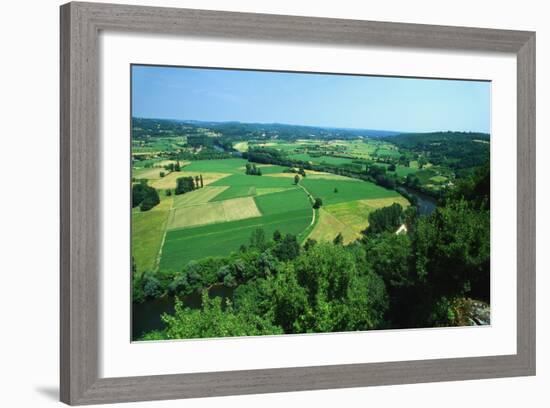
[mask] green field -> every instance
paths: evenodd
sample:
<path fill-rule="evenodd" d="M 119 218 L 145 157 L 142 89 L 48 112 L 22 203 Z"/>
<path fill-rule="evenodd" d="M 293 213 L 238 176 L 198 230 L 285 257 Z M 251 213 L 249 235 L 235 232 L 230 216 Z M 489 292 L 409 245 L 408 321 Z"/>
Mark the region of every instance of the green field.
<path fill-rule="evenodd" d="M 163 197 L 161 203 L 149 212 L 140 212 L 137 208 L 132 211 L 132 227 L 131 231 L 132 239 L 132 256 L 134 260 L 138 274 L 148 271 L 155 271 L 158 255 L 167 226 L 170 209 L 173 201 L 171 197 Z"/>
<path fill-rule="evenodd" d="M 201 225 L 219 223 L 255 217 L 259 217 L 261 214 L 254 201 L 251 197 L 242 197 L 221 201 L 205 203 L 204 204 L 181 207 L 172 210 L 169 219 L 167 229 L 171 230 L 174 229 L 187 228 Z"/>
<path fill-rule="evenodd" d="M 229 199 L 242 197 L 253 196 L 256 194 L 256 186 L 242 185 L 240 186 L 216 186 L 216 188 L 225 187 L 227 188 L 224 191 L 214 197 L 211 201 L 221 201 Z"/>
<path fill-rule="evenodd" d="M 203 172 L 226 173 L 245 173 L 242 169 L 246 165 L 247 161 L 243 159 L 226 159 L 222 160 L 201 160 L 193 161 L 189 164 L 184 167 L 183 171 L 196 172 Z"/>
<path fill-rule="evenodd" d="M 324 208 L 320 208 L 318 213 L 319 217 L 318 222 L 309 234 L 308 238 L 313 239 L 320 242 L 325 241 L 332 242 L 338 234 L 342 235 L 343 239 L 346 244 L 360 238 L 360 235 L 354 230 L 340 220 Z"/>
<path fill-rule="evenodd" d="M 149 179 L 151 180 L 156 179 L 160 179 L 160 172 L 165 170 L 161 168 L 140 168 L 138 169 L 134 169 L 132 176 L 136 179 Z"/>
<path fill-rule="evenodd" d="M 266 175 L 283 172 L 286 168 L 281 166 L 276 165 L 272 165 L 256 164 L 257 167 L 261 169 L 263 175 Z M 245 170 L 243 167 L 243 174 Z"/>
<path fill-rule="evenodd" d="M 241 174 L 235 174 L 216 181 L 211 184 L 213 186 L 229 186 L 234 187 L 253 186 L 257 188 L 289 187 L 293 186 L 295 182 L 291 178 L 260 176 L 256 176 Z"/>
<path fill-rule="evenodd" d="M 264 188 L 256 188 L 256 196 L 260 196 L 262 195 L 275 193 L 279 192 L 286 191 L 297 188 L 298 187 L 268 187 Z"/>
<path fill-rule="evenodd" d="M 259 196 L 255 198 L 256 203 L 262 214 L 266 215 L 279 214 L 289 211 L 306 209 L 311 213 L 312 209 L 311 204 L 305 192 L 300 187 L 292 190 L 269 194 Z"/>
<path fill-rule="evenodd" d="M 393 157 L 401 155 L 397 149 L 386 147 L 380 147 L 382 148 L 378 148 L 375 152 L 377 155 L 382 157 L 387 156 Z"/>
<path fill-rule="evenodd" d="M 181 207 L 202 204 L 215 200 L 219 195 L 230 187 L 224 186 L 209 186 L 184 194 L 174 196 L 174 202 L 173 206 L 176 208 Z"/>
<path fill-rule="evenodd" d="M 226 256 L 248 242 L 251 234 L 256 228 L 262 228 L 268 237 L 276 230 L 297 235 L 302 243 L 308 236 L 320 240 L 332 240 L 339 232 L 343 234 L 345 243 L 350 242 L 360 237 L 360 231 L 366 227 L 368 215 L 372 209 L 403 199 L 397 192 L 385 189 L 372 183 L 329 173 L 307 171 L 308 177 L 301 178 L 299 187 L 294 184 L 294 174 L 285 172 L 286 167 L 256 164 L 262 169 L 263 176 L 244 175 L 247 161 L 240 159 L 197 160 L 185 164 L 181 171 L 169 174 L 163 178 L 157 178 L 158 169 L 143 169 L 134 171 L 150 178 L 149 185 L 157 188 L 163 201 L 151 211 L 141 212 L 138 207 L 133 210 L 133 239 L 132 244 L 133 254 L 139 273 L 146 270 L 174 271 L 181 270 L 187 262 L 209 256 Z M 201 175 L 205 181 L 205 187 L 180 195 L 166 196 L 165 189 L 174 188 L 177 177 Z M 323 207 L 317 211 L 313 210 L 308 193 L 323 200 Z M 353 147 L 367 153 L 368 144 L 355 141 Z M 346 163 L 352 160 L 326 156 L 335 163 Z"/>
<path fill-rule="evenodd" d="M 253 231 L 258 228 L 262 228 L 269 237 L 276 229 L 283 233 L 298 234 L 311 223 L 311 209 L 304 209 L 237 221 L 209 225 L 200 227 L 178 230 L 168 232 L 163 250 L 163 254 L 160 265 L 161 270 L 179 271 L 190 261 L 210 256 L 223 256 L 239 249 L 242 244 L 247 244 Z"/>
<path fill-rule="evenodd" d="M 300 182 L 315 198 L 321 198 L 324 205 L 328 205 L 343 202 L 369 198 L 381 198 L 399 196 L 396 191 L 390 190 L 384 188 L 369 182 L 363 182 L 321 179 L 313 179 L 305 178 Z M 337 188 L 338 192 L 333 191 Z"/>

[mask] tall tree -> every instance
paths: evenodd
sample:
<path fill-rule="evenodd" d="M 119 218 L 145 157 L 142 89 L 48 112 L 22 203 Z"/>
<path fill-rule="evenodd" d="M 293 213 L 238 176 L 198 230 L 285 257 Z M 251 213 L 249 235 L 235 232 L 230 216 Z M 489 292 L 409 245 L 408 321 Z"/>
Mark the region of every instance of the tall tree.
<path fill-rule="evenodd" d="M 323 203 L 321 198 L 318 198 L 318 197 L 314 199 L 313 208 L 317 209 L 321 207 Z"/>

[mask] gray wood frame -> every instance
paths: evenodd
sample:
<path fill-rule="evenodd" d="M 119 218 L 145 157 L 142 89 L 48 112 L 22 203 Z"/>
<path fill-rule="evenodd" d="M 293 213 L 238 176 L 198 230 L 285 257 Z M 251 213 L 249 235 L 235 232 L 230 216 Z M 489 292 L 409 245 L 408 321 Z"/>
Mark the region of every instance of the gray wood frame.
<path fill-rule="evenodd" d="M 61 139 L 61 237 L 61 325 L 60 363 L 61 401 L 70 404 L 87 404 L 307 390 L 531 375 L 535 375 L 535 33 L 531 32 L 287 16 L 86 3 L 69 3 L 61 7 L 61 110 L 60 117 Z M 119 378 L 98 378 L 98 327 L 99 228 L 98 217 L 99 177 L 97 165 L 100 161 L 98 128 L 98 34 L 101 30 L 125 31 L 182 35 L 351 45 L 356 46 L 372 45 L 514 53 L 517 57 L 517 139 L 518 143 L 517 168 L 518 251 L 517 274 L 517 354 L 502 356 L 273 369 Z"/>

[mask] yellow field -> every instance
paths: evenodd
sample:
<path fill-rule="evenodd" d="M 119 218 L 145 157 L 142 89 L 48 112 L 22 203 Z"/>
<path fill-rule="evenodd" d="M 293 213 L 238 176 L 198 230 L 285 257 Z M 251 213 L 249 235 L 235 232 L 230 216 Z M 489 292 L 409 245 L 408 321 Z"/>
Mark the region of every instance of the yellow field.
<path fill-rule="evenodd" d="M 230 174 L 224 173 L 209 173 L 191 172 L 182 171 L 178 172 L 173 172 L 161 179 L 155 181 L 151 183 L 151 186 L 157 189 L 172 189 L 176 187 L 176 180 L 180 177 L 184 177 L 189 176 L 193 177 L 198 176 L 202 173 L 203 181 L 205 186 L 220 179 L 229 175 Z"/>
<path fill-rule="evenodd" d="M 154 271 L 156 264 L 158 254 L 161 247 L 164 234 L 172 204 L 172 197 L 161 197 L 161 202 L 150 211 L 142 212 L 135 208 L 132 213 L 132 253 L 137 269 L 139 275 L 145 271 Z"/>
<path fill-rule="evenodd" d="M 319 212 L 319 220 L 309 237 L 321 241 L 331 241 L 338 233 L 342 233 L 345 243 L 351 242 L 361 237 L 361 232 L 368 227 L 368 215 L 376 209 L 388 206 L 394 203 L 400 203 L 404 208 L 410 204 L 403 196 L 386 198 L 359 200 L 334 204 L 322 207 Z"/>
<path fill-rule="evenodd" d="M 406 198 L 402 196 L 392 197 L 375 199 L 361 200 L 365 202 L 366 204 L 374 209 L 376 209 L 392 205 L 394 203 L 398 203 L 404 208 L 408 207 L 410 204 Z"/>
<path fill-rule="evenodd" d="M 329 173 L 313 172 L 307 171 L 306 174 L 308 178 L 313 179 L 325 179 L 336 180 L 355 181 L 362 181 L 358 179 L 357 179 Z"/>
<path fill-rule="evenodd" d="M 248 142 L 244 141 L 243 142 L 239 142 L 234 145 L 233 148 L 240 152 L 247 152 L 248 150 Z"/>
<path fill-rule="evenodd" d="M 360 234 L 355 231 L 335 217 L 329 212 L 323 208 L 319 208 L 319 219 L 313 230 L 308 238 L 314 239 L 320 242 L 327 241 L 333 241 L 336 236 L 341 233 L 346 244 L 360 238 Z"/>
<path fill-rule="evenodd" d="M 132 176 L 137 179 L 141 179 L 156 180 L 161 178 L 160 176 L 160 172 L 162 171 L 167 172 L 163 169 L 157 168 L 142 168 L 138 169 L 133 169 L 132 172 Z"/>
<path fill-rule="evenodd" d="M 201 204 L 207 203 L 213 198 L 229 187 L 227 186 L 208 186 L 191 192 L 174 196 L 174 207 L 180 207 Z"/>
<path fill-rule="evenodd" d="M 231 221 L 261 216 L 261 213 L 257 207 L 255 202 L 252 197 L 243 197 L 221 201 L 224 210 L 225 216 L 225 221 Z"/>
<path fill-rule="evenodd" d="M 183 207 L 174 208 L 171 213 L 168 223 L 168 229 L 176 229 L 216 223 L 232 221 L 262 216 L 252 197 L 244 197 L 221 201 Z"/>
<path fill-rule="evenodd" d="M 176 160 L 162 160 L 164 161 L 157 162 L 155 165 L 163 167 L 164 166 L 166 166 L 172 163 L 176 164 Z M 179 161 L 181 167 L 183 167 L 191 163 L 190 161 Z"/>
<path fill-rule="evenodd" d="M 359 200 L 357 201 L 345 202 L 326 206 L 325 209 L 327 211 L 345 225 L 359 235 L 368 225 L 368 214 L 375 209 L 364 202 L 368 200 Z"/>
<path fill-rule="evenodd" d="M 294 178 L 296 174 L 294 173 L 286 172 L 282 172 L 280 173 L 276 173 L 264 174 L 263 176 L 267 177 L 286 178 Z M 300 177 L 301 179 L 301 176 Z"/>
<path fill-rule="evenodd" d="M 357 179 L 343 176 L 330 173 L 314 171 L 315 170 L 305 170 L 306 178 L 317 179 L 345 180 L 346 181 L 362 181 Z M 297 173 L 285 172 L 276 173 L 265 174 L 263 175 L 269 177 L 286 178 L 294 178 Z M 301 180 L 302 176 L 298 174 Z"/>

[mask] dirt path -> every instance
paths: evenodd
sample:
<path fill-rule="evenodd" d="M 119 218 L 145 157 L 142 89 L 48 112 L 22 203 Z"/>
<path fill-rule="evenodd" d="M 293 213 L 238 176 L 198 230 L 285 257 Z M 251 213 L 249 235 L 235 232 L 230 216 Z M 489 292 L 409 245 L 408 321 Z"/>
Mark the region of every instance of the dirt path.
<path fill-rule="evenodd" d="M 155 263 L 154 272 L 158 272 L 160 265 L 160 261 L 162 256 L 162 252 L 166 237 L 167 233 L 168 226 L 170 221 L 170 217 L 174 216 L 173 215 L 174 207 L 174 198 L 172 195 L 171 200 L 171 205 L 166 218 L 165 222 L 165 226 L 163 235 L 157 256 Z"/>
<path fill-rule="evenodd" d="M 308 197 L 312 205 L 315 202 L 313 197 L 309 191 L 302 185 L 299 182 L 297 185 L 304 190 L 304 191 Z M 312 206 L 312 220 L 310 224 L 310 227 L 314 225 L 316 218 L 316 213 L 314 208 Z"/>

